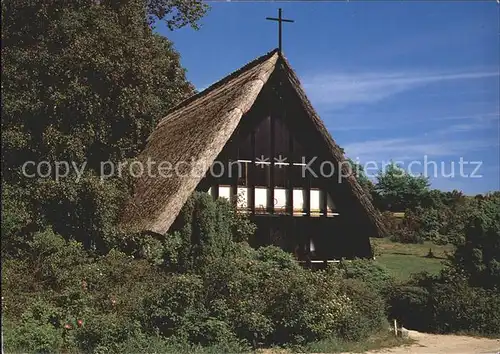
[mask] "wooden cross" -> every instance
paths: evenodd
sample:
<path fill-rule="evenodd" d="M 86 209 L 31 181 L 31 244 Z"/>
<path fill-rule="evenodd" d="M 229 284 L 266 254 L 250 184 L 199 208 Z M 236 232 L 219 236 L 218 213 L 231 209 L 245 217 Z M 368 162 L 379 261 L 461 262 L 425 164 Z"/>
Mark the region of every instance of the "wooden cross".
<path fill-rule="evenodd" d="M 293 23 L 294 21 L 295 20 L 283 19 L 282 16 L 282 10 L 280 7 L 278 13 L 278 18 L 276 18 L 266 17 L 266 21 L 267 20 L 277 21 L 279 24 L 279 50 L 281 53 L 282 49 L 282 23 L 284 22 L 288 22 Z"/>

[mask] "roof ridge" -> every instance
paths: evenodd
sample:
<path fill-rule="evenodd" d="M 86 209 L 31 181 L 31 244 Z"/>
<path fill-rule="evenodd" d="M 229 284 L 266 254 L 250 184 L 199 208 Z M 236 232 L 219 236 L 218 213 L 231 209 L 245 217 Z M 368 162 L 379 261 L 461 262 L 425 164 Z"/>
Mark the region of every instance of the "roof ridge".
<path fill-rule="evenodd" d="M 224 77 L 203 90 L 187 98 L 169 110 L 167 112 L 164 116 L 159 123 L 168 116 L 178 110 L 186 106 L 195 100 L 200 98 L 229 81 L 243 72 L 268 59 L 273 55 L 278 52 L 278 54 L 280 49 L 276 48 L 271 51 L 249 62 L 235 71 Z"/>

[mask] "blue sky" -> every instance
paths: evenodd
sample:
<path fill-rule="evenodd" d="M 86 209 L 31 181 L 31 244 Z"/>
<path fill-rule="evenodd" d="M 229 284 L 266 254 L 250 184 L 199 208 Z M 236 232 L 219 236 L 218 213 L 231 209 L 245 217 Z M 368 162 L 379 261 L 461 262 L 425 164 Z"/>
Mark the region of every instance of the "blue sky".
<path fill-rule="evenodd" d="M 268 16 L 276 17 L 278 7 L 282 7 L 284 17 L 294 19 L 296 23 L 284 24 L 283 50 L 285 55 L 299 76 L 307 94 L 335 140 L 351 159 L 362 162 L 376 161 L 379 166 L 391 159 L 401 161 L 406 167 L 412 161 L 436 161 L 438 170 L 429 162 L 427 171 L 433 187 L 445 190 L 459 189 L 470 195 L 499 189 L 499 99 L 499 5 L 492 0 L 481 2 L 309 2 L 212 2 L 210 12 L 202 19 L 200 31 L 186 28 L 170 32 L 161 23 L 156 30 L 172 40 L 179 52 L 189 80 L 199 89 L 203 89 L 255 58 L 277 47 L 277 23 L 264 20 Z M 468 177 L 480 160 L 481 165 L 474 178 Z M 412 172 L 423 172 L 423 168 L 414 162 Z M 467 162 L 460 176 L 460 159 Z M 454 164 L 455 177 L 444 177 L 452 172 Z"/>

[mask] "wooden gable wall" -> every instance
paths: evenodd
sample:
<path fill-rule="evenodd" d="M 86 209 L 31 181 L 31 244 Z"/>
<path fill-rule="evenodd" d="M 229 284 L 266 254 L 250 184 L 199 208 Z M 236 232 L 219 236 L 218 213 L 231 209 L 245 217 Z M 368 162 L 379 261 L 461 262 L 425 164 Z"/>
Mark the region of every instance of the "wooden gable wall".
<path fill-rule="evenodd" d="M 295 253 L 301 260 L 311 256 L 311 245 L 315 245 L 315 257 L 320 259 L 363 257 L 371 256 L 368 238 L 358 235 L 355 225 L 356 220 L 349 220 L 352 209 L 339 199 L 348 197 L 339 187 L 337 170 L 330 178 L 315 178 L 308 175 L 302 179 L 302 166 L 292 164 L 307 162 L 316 157 L 312 168 L 319 176 L 320 166 L 323 161 L 329 161 L 328 152 L 306 114 L 294 96 L 292 90 L 283 83 L 282 73 L 277 69 L 260 93 L 254 106 L 242 119 L 236 130 L 216 160 L 222 162 L 226 168 L 231 161 L 257 161 L 263 156 L 268 164 L 245 163 L 243 171 L 231 170 L 231 175 L 227 174 L 215 177 L 209 174 L 201 181 L 198 189 L 211 191 L 215 198 L 219 197 L 220 185 L 228 186 L 224 190 L 233 203 L 237 204 L 238 186 L 248 187 L 246 198 L 249 206 L 247 210 L 241 210 L 249 213 L 258 226 L 261 236 L 256 238 L 254 246 L 284 242 L 271 240 L 272 230 L 278 229 L 285 230 L 288 238 L 281 247 Z M 297 218 L 298 214 L 294 208 L 294 196 L 303 195 L 303 218 Z M 264 210 L 255 205 L 263 186 L 267 187 L 267 202 Z M 281 209 L 274 208 L 279 193 L 286 194 L 286 205 Z M 319 197 L 319 212 L 310 208 L 312 194 Z M 288 164 L 283 165 L 276 163 L 274 157 L 285 159 Z M 267 215 L 275 219 L 262 219 Z M 301 188 L 304 193 L 296 194 Z M 327 167 L 324 172 L 330 173 Z M 237 169 L 240 164 L 234 164 Z M 344 204 L 346 208 L 338 207 Z M 310 242 L 315 237 L 315 243 Z"/>

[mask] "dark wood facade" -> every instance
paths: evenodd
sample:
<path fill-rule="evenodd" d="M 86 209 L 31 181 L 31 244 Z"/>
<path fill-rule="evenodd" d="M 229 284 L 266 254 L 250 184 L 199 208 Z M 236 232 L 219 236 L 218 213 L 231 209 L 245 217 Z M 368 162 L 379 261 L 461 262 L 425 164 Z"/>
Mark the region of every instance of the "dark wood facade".
<path fill-rule="evenodd" d="M 216 198 L 223 196 L 231 200 L 241 213 L 247 213 L 258 228 L 254 238 L 249 242 L 255 247 L 272 244 L 294 254 L 302 262 L 315 262 L 357 257 L 371 257 L 371 252 L 368 238 L 353 233 L 349 225 L 357 220 L 349 220 L 350 209 L 338 210 L 336 200 L 343 197 L 345 192 L 338 188 L 338 167 L 332 163 L 313 126 L 290 88 L 283 84 L 283 72 L 276 70 L 248 113 L 243 116 L 238 126 L 205 178 L 199 184 L 198 189 L 210 192 Z M 245 192 L 242 202 L 240 192 Z M 304 165 L 310 165 L 312 173 Z"/>

